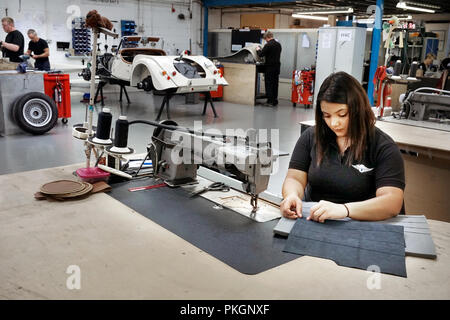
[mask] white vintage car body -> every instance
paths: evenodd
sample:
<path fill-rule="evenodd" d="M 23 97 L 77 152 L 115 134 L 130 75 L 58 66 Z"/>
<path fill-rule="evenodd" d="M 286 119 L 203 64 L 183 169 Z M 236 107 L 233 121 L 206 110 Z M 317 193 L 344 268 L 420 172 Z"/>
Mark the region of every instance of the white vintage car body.
<path fill-rule="evenodd" d="M 203 56 L 190 56 L 186 55 L 176 56 L 166 56 L 164 51 L 158 49 L 142 48 L 127 48 L 121 50 L 120 54 L 114 56 L 111 66 L 111 73 L 113 77 L 125 81 L 129 81 L 130 86 L 136 86 L 146 79 L 152 83 L 152 89 L 159 91 L 165 91 L 169 90 L 174 93 L 183 93 L 213 91 L 217 90 L 219 85 L 228 85 L 227 81 L 216 67 L 212 61 Z M 184 73 L 178 69 L 180 64 L 188 65 L 190 69 Z M 187 72 L 192 70 L 195 69 L 195 72 Z"/>
<path fill-rule="evenodd" d="M 253 64 L 264 63 L 264 58 L 258 56 L 257 51 L 258 47 L 261 47 L 261 44 L 255 43 L 250 43 L 245 47 L 234 53 L 227 56 L 217 57 L 212 58 L 218 60 L 221 62 L 245 63 L 249 64 Z"/>

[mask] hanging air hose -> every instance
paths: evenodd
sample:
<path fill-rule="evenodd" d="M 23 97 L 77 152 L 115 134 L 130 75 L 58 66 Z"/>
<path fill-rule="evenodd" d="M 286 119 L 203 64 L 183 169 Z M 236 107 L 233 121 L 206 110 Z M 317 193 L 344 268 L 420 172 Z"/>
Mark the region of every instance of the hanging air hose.
<path fill-rule="evenodd" d="M 153 121 L 143 120 L 135 120 L 129 122 L 129 125 L 136 124 L 145 124 L 157 127 L 164 129 L 173 130 L 178 130 L 191 133 L 193 134 L 196 132 L 193 130 L 191 130 L 187 128 L 176 126 L 171 125 L 167 125 Z"/>
<path fill-rule="evenodd" d="M 213 134 L 201 131 L 196 131 L 188 128 L 177 126 L 179 125 L 169 125 L 153 121 L 145 120 L 136 120 L 129 122 L 129 125 L 136 124 L 144 124 L 154 126 L 162 129 L 173 130 L 178 130 L 184 132 L 190 133 L 191 134 L 195 134 L 203 136 L 218 137 L 218 135 L 217 134 Z M 243 138 L 243 137 L 232 136 L 222 135 L 222 138 L 228 137 L 233 138 L 240 138 L 245 140 L 246 141 L 250 140 L 249 139 L 248 137 Z"/>

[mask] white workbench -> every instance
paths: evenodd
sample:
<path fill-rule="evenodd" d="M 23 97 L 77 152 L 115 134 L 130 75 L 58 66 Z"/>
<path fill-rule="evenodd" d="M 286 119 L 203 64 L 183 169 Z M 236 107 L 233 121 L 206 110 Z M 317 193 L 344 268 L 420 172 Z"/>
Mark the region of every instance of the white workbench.
<path fill-rule="evenodd" d="M 73 178 L 72 171 L 82 166 L 78 165 L 40 170 L 0 176 L 0 298 L 11 299 L 182 299 L 450 299 L 450 223 L 428 220 L 438 257 L 436 261 L 406 256 L 407 278 L 381 274 L 380 289 L 368 289 L 367 282 L 372 273 L 356 269 L 337 266 L 333 261 L 305 256 L 259 274 L 251 276 L 242 274 L 105 194 L 96 194 L 82 200 L 63 202 L 35 201 L 33 195 L 43 183 L 56 179 Z M 81 270 L 81 290 L 67 290 L 66 281 L 69 276 L 66 272 L 69 265 L 78 265 Z"/>

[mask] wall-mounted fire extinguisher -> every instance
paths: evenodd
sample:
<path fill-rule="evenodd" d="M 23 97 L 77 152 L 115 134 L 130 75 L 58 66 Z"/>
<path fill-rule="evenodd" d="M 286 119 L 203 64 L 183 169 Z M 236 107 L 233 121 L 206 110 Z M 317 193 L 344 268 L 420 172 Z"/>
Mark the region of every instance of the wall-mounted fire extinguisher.
<path fill-rule="evenodd" d="M 63 88 L 62 84 L 58 81 L 55 86 L 54 89 L 53 98 L 57 104 L 59 106 L 62 102 L 62 96 Z"/>

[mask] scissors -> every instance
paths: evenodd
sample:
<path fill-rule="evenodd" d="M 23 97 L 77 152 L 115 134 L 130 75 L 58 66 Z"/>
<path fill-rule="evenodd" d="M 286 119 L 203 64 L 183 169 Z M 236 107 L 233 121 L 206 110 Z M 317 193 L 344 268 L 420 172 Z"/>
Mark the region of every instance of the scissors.
<path fill-rule="evenodd" d="M 228 192 L 230 189 L 231 188 L 227 185 L 221 182 L 215 182 L 210 185 L 209 186 L 194 192 L 191 195 L 191 197 L 194 197 L 199 195 L 207 191 L 219 191 Z"/>

